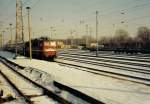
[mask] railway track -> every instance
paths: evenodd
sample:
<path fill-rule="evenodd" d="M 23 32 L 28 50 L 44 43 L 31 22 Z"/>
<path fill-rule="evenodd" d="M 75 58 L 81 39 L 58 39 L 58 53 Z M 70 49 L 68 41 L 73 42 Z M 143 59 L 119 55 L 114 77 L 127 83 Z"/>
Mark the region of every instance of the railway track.
<path fill-rule="evenodd" d="M 13 80 L 17 79 L 15 82 L 17 82 L 17 80 L 20 80 L 19 81 L 21 84 L 24 83 L 23 86 L 20 86 L 20 84 L 15 84 L 13 81 L 11 85 L 13 84 L 14 85 L 17 90 L 18 88 L 17 92 L 19 92 L 19 95 L 23 96 L 23 99 L 24 97 L 26 103 L 29 104 L 33 104 L 33 101 L 27 96 L 35 96 L 33 95 L 40 96 L 48 96 L 51 101 L 53 99 L 54 102 L 57 102 L 61 104 L 70 104 L 72 103 L 64 99 L 48 89 L 41 85 L 30 79 L 18 72 L 17 72 L 15 67 L 12 67 L 14 66 L 8 63 L 6 63 L 5 64 L 4 59 L 2 63 L 8 67 L 8 68 L 12 70 L 8 70 L 9 72 L 9 74 L 11 74 L 14 78 L 6 76 L 8 80 L 9 79 L 13 79 Z M 41 89 L 41 93 L 40 94 L 36 94 L 40 92 L 36 92 L 30 95 L 31 92 L 28 91 L 27 93 L 27 91 L 23 89 L 22 91 L 21 88 L 22 87 L 25 86 L 29 86 L 26 88 L 30 88 L 34 90 L 34 91 L 38 89 L 34 89 L 37 88 Z M 41 99 L 47 101 L 46 98 L 43 98 Z M 13 75 L 12 72 L 9 71 L 12 71 L 13 71 Z M 19 70 L 18 67 L 17 70 Z M 25 93 L 26 95 L 23 94 Z"/>
<path fill-rule="evenodd" d="M 112 64 L 110 63 L 100 62 L 93 60 L 89 60 L 76 58 L 68 57 L 61 57 L 60 59 L 72 61 L 83 63 L 84 63 L 92 65 L 101 66 L 105 67 L 118 69 L 127 71 L 140 73 L 145 74 L 150 74 L 150 70 L 146 69 L 143 69 L 131 67 L 120 65 Z"/>
<path fill-rule="evenodd" d="M 61 53 L 58 55 L 62 56 L 66 56 L 64 55 L 71 56 L 77 56 L 80 57 L 78 56 L 91 59 L 93 59 L 99 61 L 104 61 L 108 62 L 108 61 L 116 63 L 117 61 L 117 63 L 121 63 L 130 65 L 130 64 L 135 65 L 139 65 L 142 66 L 140 65 L 150 67 L 150 63 L 149 65 L 150 61 L 150 60 L 141 59 L 133 58 L 126 58 L 125 56 L 123 57 L 119 57 L 115 56 L 115 57 L 111 55 L 101 55 L 100 53 L 99 57 L 98 57 L 94 55 L 79 54 L 75 53 Z M 142 64 L 141 62 L 148 63 L 146 64 Z"/>
<path fill-rule="evenodd" d="M 18 71 L 16 70 L 21 70 L 25 69 L 23 67 L 16 64 L 2 57 L 0 57 L 0 61 L 15 73 L 17 76 L 33 85 L 37 88 L 41 89 L 42 91 L 42 95 L 47 96 L 51 99 L 52 99 L 56 102 L 60 103 L 61 104 L 76 104 L 68 99 L 66 99 L 61 95 L 52 90 L 52 91 L 46 87 L 40 84 L 35 81 L 32 80 L 26 76 L 25 76 Z M 60 89 L 60 94 L 63 91 L 65 91 L 69 93 L 67 94 L 72 96 L 72 94 L 74 98 L 75 96 L 75 99 L 81 99 L 78 101 L 82 101 L 77 103 L 80 104 L 104 104 L 104 103 L 93 98 L 81 92 L 67 86 L 60 83 L 56 81 L 53 81 L 53 85 L 57 88 L 55 89 Z M 21 95 L 26 97 L 24 98 L 28 100 L 25 100 L 27 104 L 33 104 L 33 101 L 31 101 L 30 97 L 29 97 L 25 95 L 22 95 L 25 93 L 21 93 L 23 94 Z"/>
<path fill-rule="evenodd" d="M 86 60 L 84 61 L 88 62 L 87 61 L 92 63 L 90 64 L 95 64 L 95 65 L 97 64 L 98 66 L 102 66 L 101 65 L 106 67 L 110 67 L 110 64 L 112 68 L 119 68 L 119 69 L 121 68 L 127 70 L 136 71 L 148 73 L 150 74 L 150 68 L 149 70 L 150 66 L 150 65 L 149 63 L 145 63 L 135 62 L 130 61 L 116 60 L 104 58 L 94 58 L 89 56 L 85 57 L 87 56 L 84 56 L 80 55 L 82 56 L 76 55 L 68 55 L 64 54 L 66 55 L 59 56 L 59 58 L 64 59 L 71 59 L 69 60 L 74 59 Z"/>
<path fill-rule="evenodd" d="M 80 68 L 84 68 L 88 69 L 88 72 L 92 72 L 92 73 L 94 72 L 96 74 L 100 74 L 107 75 L 107 77 L 109 73 L 109 76 L 117 78 L 121 78 L 125 79 L 139 83 L 146 84 L 146 85 L 150 85 L 150 73 L 149 66 L 144 65 L 142 66 L 146 67 L 145 69 L 141 69 L 137 67 L 136 69 L 135 65 L 136 66 L 134 63 L 133 67 L 130 67 L 117 64 L 119 65 L 107 63 L 106 63 L 107 61 L 96 60 L 88 57 L 89 58 L 85 57 L 82 57 L 82 54 L 81 57 L 79 55 L 75 55 L 73 57 L 71 53 L 71 56 L 70 54 L 66 55 L 62 54 L 64 55 L 60 56 L 58 60 L 55 60 L 59 63 L 77 67 Z M 105 69 L 105 68 L 103 69 L 102 67 L 110 68 L 112 69 Z M 73 63 L 72 62 L 75 62 L 75 64 Z M 60 58 L 61 60 L 61 61 L 59 60 Z M 67 61 L 62 61 L 65 60 Z M 70 60 L 71 62 L 69 62 Z M 115 60 L 114 64 L 115 62 L 116 62 Z M 130 65 L 132 65 L 131 63 Z M 99 68 L 100 67 L 102 68 Z"/>
<path fill-rule="evenodd" d="M 24 99 L 27 104 L 32 104 L 32 102 L 29 97 L 27 97 L 15 84 L 7 77 L 9 76 L 6 76 L 1 70 L 0 73 L 3 77 L 10 85 L 20 96 Z"/>
<path fill-rule="evenodd" d="M 126 74 L 112 72 L 103 70 L 100 70 L 96 68 L 87 66 L 87 64 L 82 65 L 78 63 L 75 64 L 74 62 L 73 64 L 69 62 L 65 62 L 61 60 L 58 61 L 58 59 L 56 62 L 63 66 L 72 67 L 73 67 L 78 70 L 80 70 L 91 73 L 98 75 L 100 75 L 110 77 L 117 79 L 125 80 L 133 82 L 142 84 L 150 86 L 150 79 L 143 78 L 130 75 Z"/>
<path fill-rule="evenodd" d="M 141 61 L 140 62 L 138 61 L 139 62 L 135 61 L 129 61 L 123 58 L 122 59 L 118 59 L 108 58 L 110 57 L 103 58 L 103 56 L 97 57 L 92 56 L 88 55 L 70 54 L 60 54 L 59 58 L 64 59 L 80 59 L 84 60 L 84 58 L 86 62 L 86 60 L 90 63 L 89 61 L 91 61 L 91 64 L 97 65 L 101 65 L 106 67 L 108 66 L 109 68 L 111 64 L 112 68 L 119 68 L 119 69 L 121 68 L 127 70 L 136 71 L 134 72 L 138 71 L 142 73 L 142 72 L 146 74 L 147 73 L 148 75 L 150 71 L 149 67 L 150 69 L 150 63 Z M 132 70 L 133 69 L 135 70 Z"/>

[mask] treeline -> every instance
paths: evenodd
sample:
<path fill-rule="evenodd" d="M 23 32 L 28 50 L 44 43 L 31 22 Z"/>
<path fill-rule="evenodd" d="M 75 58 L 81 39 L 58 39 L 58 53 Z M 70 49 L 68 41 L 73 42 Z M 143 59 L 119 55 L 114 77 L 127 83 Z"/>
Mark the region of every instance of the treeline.
<path fill-rule="evenodd" d="M 137 33 L 136 36 L 132 37 L 130 36 L 132 35 L 129 35 L 128 31 L 121 29 L 117 30 L 114 36 L 112 37 L 105 37 L 101 38 L 99 44 L 102 44 L 106 46 L 104 47 L 111 48 L 132 48 L 136 49 L 134 48 L 140 49 L 138 48 L 143 49 L 150 49 L 150 29 L 146 27 L 140 27 L 137 29 Z"/>

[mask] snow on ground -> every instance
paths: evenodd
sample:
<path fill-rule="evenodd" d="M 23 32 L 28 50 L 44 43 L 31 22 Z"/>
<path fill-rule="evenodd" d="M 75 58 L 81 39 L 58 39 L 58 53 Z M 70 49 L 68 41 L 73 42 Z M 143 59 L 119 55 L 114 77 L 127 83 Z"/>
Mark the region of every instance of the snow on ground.
<path fill-rule="evenodd" d="M 16 84 L 16 85 L 24 94 L 29 96 L 32 95 L 30 96 L 34 95 L 32 96 L 36 95 L 37 96 L 30 99 L 36 104 L 45 104 L 43 103 L 50 104 L 59 104 L 53 100 L 48 98 L 47 96 L 43 95 L 43 91 L 42 93 L 41 89 L 37 88 L 30 83 L 29 83 L 19 76 L 14 73 L 13 71 L 9 70 L 8 69 L 4 64 L 0 63 L 1 68 L 0 70 L 4 73 L 5 73 L 6 76 L 15 84 Z M 9 104 L 23 103 L 21 102 L 16 100 L 14 101 L 9 102 Z M 16 94 L 17 97 L 13 97 L 16 98 L 20 98 L 20 96 Z M 10 93 L 10 92 L 8 89 L 9 93 Z"/>
<path fill-rule="evenodd" d="M 38 95 L 42 94 L 42 91 L 40 89 L 36 88 L 32 85 L 19 76 L 14 73 L 13 71 L 9 70 L 8 69 L 6 66 L 1 63 L 0 62 L 1 66 L 1 70 L 14 84 L 18 84 L 16 85 L 24 94 L 31 95 L 36 93 Z"/>
<path fill-rule="evenodd" d="M 6 102 L 2 104 L 26 104 L 26 102 L 21 99 L 17 99 L 10 102 Z"/>
<path fill-rule="evenodd" d="M 10 87 L 10 86 L 2 76 L 0 74 L 0 81 L 1 81 L 0 85 L 0 89 L 4 90 L 3 91 L 3 95 L 2 98 L 5 98 L 11 95 L 13 98 L 19 98 L 16 96 L 18 96 L 14 91 L 12 87 Z M 15 100 L 8 102 L 2 103 L 5 104 L 26 104 L 23 100 L 19 99 L 15 99 Z M 2 65 L 0 62 L 0 71 L 2 69 Z"/>
<path fill-rule="evenodd" d="M 132 82 L 120 80 L 108 77 L 97 75 L 79 70 L 78 70 L 74 68 L 64 66 L 60 66 L 58 63 L 45 61 L 41 60 L 34 60 L 36 59 L 30 60 L 26 58 L 19 58 L 15 60 L 11 58 L 15 55 L 7 52 L 0 52 L 0 55 L 5 57 L 12 61 L 17 63 L 23 66 L 32 67 L 45 71 L 55 77 L 54 79 L 60 82 L 70 86 L 83 92 L 93 97 L 106 103 L 107 104 L 150 104 L 150 87 L 145 85 L 139 84 Z"/>
<path fill-rule="evenodd" d="M 46 96 L 40 96 L 38 97 L 34 97 L 30 99 L 35 103 L 33 104 L 58 104 L 60 103 L 56 102 L 48 97 Z M 44 100 L 43 101 L 43 99 L 44 99 Z"/>
<path fill-rule="evenodd" d="M 8 96 L 8 95 L 12 95 L 14 98 L 16 95 L 13 91 L 12 89 L 3 77 L 0 75 L 0 90 L 3 90 L 3 94 L 2 98 L 4 98 Z M 0 64 L 0 66 L 1 66 L 1 65 Z"/>

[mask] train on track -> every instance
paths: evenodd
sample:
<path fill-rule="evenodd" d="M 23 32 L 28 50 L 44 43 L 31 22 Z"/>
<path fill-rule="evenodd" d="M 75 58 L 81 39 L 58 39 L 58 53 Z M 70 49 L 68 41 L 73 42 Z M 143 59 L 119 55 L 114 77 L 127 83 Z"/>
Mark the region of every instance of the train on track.
<path fill-rule="evenodd" d="M 32 46 L 31 44 L 32 50 L 32 54 L 33 58 L 35 58 L 45 60 L 51 60 L 53 61 L 57 56 L 56 46 L 56 42 L 55 41 L 51 41 L 46 37 L 40 37 L 42 38 L 33 39 L 31 40 Z M 17 50 L 19 54 L 24 55 L 28 57 L 29 57 L 30 53 L 29 55 L 29 41 L 27 41 L 27 43 L 26 41 L 24 45 L 23 43 L 18 43 L 17 46 Z M 15 52 L 16 49 L 16 45 L 14 44 L 6 44 L 4 48 L 4 50 L 8 51 Z"/>

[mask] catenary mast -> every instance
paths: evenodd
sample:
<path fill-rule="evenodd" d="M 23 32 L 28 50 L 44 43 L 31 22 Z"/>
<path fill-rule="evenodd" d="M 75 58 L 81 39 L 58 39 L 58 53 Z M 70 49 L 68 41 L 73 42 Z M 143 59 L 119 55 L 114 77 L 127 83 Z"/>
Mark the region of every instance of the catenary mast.
<path fill-rule="evenodd" d="M 23 25 L 22 10 L 22 0 L 16 0 L 16 33 L 15 40 L 16 48 L 16 52 L 15 56 L 17 56 L 18 52 L 18 44 L 23 42 L 24 39 L 22 38 L 24 37 L 23 34 L 23 27 L 22 29 Z"/>

